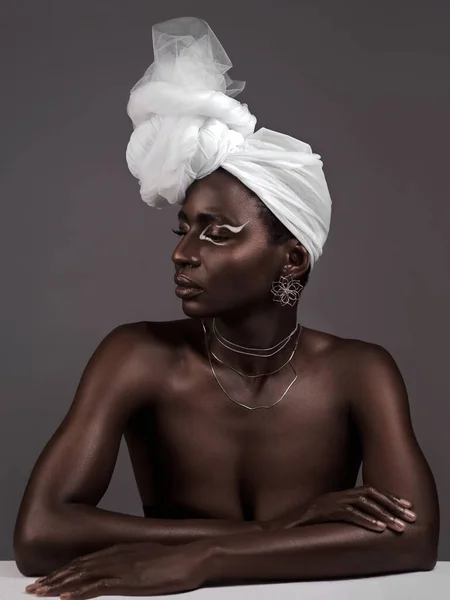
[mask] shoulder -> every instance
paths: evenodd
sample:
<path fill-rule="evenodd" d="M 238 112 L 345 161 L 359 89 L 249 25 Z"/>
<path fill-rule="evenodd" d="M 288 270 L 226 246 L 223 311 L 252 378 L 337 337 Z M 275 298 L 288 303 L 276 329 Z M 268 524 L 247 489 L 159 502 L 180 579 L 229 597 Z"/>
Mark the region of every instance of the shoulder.
<path fill-rule="evenodd" d="M 88 412 L 94 406 L 100 411 L 113 411 L 116 416 L 127 415 L 133 410 L 149 400 L 159 398 L 171 376 L 183 336 L 184 322 L 171 321 L 167 322 L 157 322 L 141 321 L 123 323 L 110 330 L 98 344 L 89 359 L 82 373 L 73 404 L 75 413 L 87 407 Z"/>
<path fill-rule="evenodd" d="M 155 379 L 165 375 L 166 369 L 172 366 L 173 362 L 177 360 L 184 347 L 191 344 L 193 336 L 192 331 L 191 318 L 171 321 L 145 321 L 124 323 L 116 326 L 103 338 L 95 351 L 91 360 L 105 364 L 107 368 L 116 371 L 131 372 L 134 377 L 141 372 Z"/>
<path fill-rule="evenodd" d="M 341 337 L 317 330 L 307 330 L 306 338 L 310 353 L 323 358 L 325 366 L 333 371 L 340 383 L 340 388 L 348 399 L 355 400 L 364 396 L 379 396 L 382 390 L 395 390 L 398 397 L 405 392 L 404 382 L 396 361 L 386 348 L 378 344 L 358 339 Z"/>
<path fill-rule="evenodd" d="M 391 353 L 384 347 L 378 344 L 357 339 L 342 339 L 339 352 L 341 359 L 341 365 L 348 377 L 353 387 L 357 386 L 366 390 L 374 385 L 379 388 L 382 384 L 391 384 L 397 381 L 401 378 L 400 372 L 396 362 Z"/>
<path fill-rule="evenodd" d="M 358 339 L 341 337 L 322 331 L 305 328 L 305 340 L 308 351 L 313 354 L 327 358 L 332 359 L 337 366 L 348 372 L 365 376 L 375 369 L 383 368 L 387 370 L 397 368 L 394 359 L 388 350 L 382 346 L 375 343 L 365 341 Z"/>
<path fill-rule="evenodd" d="M 363 440 L 372 439 L 374 435 L 378 441 L 390 435 L 410 439 L 412 435 L 411 411 L 405 382 L 397 364 L 390 352 L 384 347 L 378 344 L 357 339 L 343 338 L 320 332 L 316 332 L 317 345 L 324 347 L 323 353 L 326 358 L 323 365 L 327 373 L 332 372 L 340 397 L 344 400 L 353 421 L 357 425 Z"/>
<path fill-rule="evenodd" d="M 191 319 L 181 319 L 183 320 L 165 321 L 151 321 L 129 322 L 118 325 L 114 328 L 104 337 L 99 346 L 110 349 L 122 349 L 128 352 L 143 350 L 148 350 L 156 352 L 166 352 L 178 348 L 180 344 L 185 343 L 189 339 L 189 335 L 191 331 L 190 323 Z"/>
<path fill-rule="evenodd" d="M 368 427 L 375 427 L 375 422 L 390 420 L 409 422 L 410 418 L 409 400 L 405 382 L 396 361 L 386 348 L 378 344 L 355 339 L 342 339 L 340 350 L 339 366 L 342 384 L 352 412 L 355 417 L 366 422 Z"/>

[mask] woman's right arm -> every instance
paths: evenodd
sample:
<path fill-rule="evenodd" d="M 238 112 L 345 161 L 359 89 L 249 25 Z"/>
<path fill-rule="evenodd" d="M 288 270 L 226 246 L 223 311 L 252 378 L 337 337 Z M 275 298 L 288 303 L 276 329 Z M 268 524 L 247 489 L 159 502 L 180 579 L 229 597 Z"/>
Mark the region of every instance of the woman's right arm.
<path fill-rule="evenodd" d="M 75 558 L 119 543 L 148 542 L 179 544 L 203 538 L 252 531 L 259 528 L 258 524 L 235 521 L 207 519 L 179 520 L 152 519 L 117 513 L 97 508 L 110 483 L 127 422 L 142 395 L 143 386 L 140 374 L 138 355 L 143 343 L 142 323 L 120 325 L 107 335 L 92 355 L 83 373 L 70 409 L 60 425 L 44 448 L 33 469 L 24 493 L 14 530 L 14 550 L 17 566 L 23 575 L 36 576 L 48 573 L 66 564 Z M 155 379 L 158 375 L 158 346 L 155 340 Z M 146 392 L 151 392 L 146 382 Z"/>

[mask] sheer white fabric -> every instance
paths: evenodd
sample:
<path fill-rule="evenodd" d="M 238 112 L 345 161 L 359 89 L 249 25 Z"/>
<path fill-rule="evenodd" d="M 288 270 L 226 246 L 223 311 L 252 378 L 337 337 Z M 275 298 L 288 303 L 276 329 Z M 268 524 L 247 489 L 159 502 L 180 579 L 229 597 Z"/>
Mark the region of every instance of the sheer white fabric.
<path fill-rule="evenodd" d="M 189 186 L 193 181 L 204 177 L 221 167 L 233 174 L 255 193 L 306 248 L 310 255 L 312 267 L 320 255 L 329 231 L 331 212 L 331 201 L 320 158 L 308 144 L 282 133 L 263 128 L 255 132 L 256 118 L 245 105 L 234 99 L 244 88 L 246 82 L 232 80 L 227 73 L 232 64 L 218 39 L 205 21 L 194 17 L 183 17 L 157 24 L 152 28 L 154 61 L 131 90 L 127 110 L 135 128 L 127 145 L 126 158 L 131 173 L 139 180 L 141 197 L 149 205 L 157 208 L 181 203 Z"/>

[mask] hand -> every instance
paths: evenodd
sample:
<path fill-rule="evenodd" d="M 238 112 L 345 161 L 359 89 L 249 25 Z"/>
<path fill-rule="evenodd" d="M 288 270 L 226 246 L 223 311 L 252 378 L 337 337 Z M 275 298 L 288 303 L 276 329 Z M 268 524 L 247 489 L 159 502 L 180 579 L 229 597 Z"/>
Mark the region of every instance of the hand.
<path fill-rule="evenodd" d="M 209 547 L 203 539 L 185 544 L 173 546 L 153 543 L 141 543 L 119 544 L 94 553 L 77 558 L 67 565 L 38 580 L 39 583 L 27 586 L 26 591 L 43 596 L 60 596 L 64 600 L 69 599 L 84 600 L 106 595 L 155 595 L 193 590 L 206 581 L 206 565 Z M 42 594 L 38 592 L 39 586 L 44 586 Z"/>
<path fill-rule="evenodd" d="M 303 525 L 315 524 L 329 522 L 348 522 L 376 532 L 382 532 L 388 527 L 394 531 L 402 532 L 407 524 L 403 521 L 415 522 L 416 518 L 415 514 L 406 509 L 412 507 L 412 503 L 406 500 L 401 499 L 390 493 L 380 491 L 368 485 L 364 485 L 357 488 L 323 494 L 318 497 L 305 509 L 291 511 L 283 516 L 261 524 L 264 529 L 287 529 Z"/>

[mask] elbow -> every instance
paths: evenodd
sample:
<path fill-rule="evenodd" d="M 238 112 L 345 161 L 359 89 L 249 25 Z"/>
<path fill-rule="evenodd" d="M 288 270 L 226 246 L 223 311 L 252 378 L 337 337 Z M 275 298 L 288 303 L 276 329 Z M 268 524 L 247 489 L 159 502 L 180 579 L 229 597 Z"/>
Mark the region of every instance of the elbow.
<path fill-rule="evenodd" d="M 44 572 L 35 566 L 33 562 L 26 559 L 21 555 L 15 557 L 15 561 L 18 571 L 25 577 L 39 577 L 49 574 L 46 572 Z"/>
<path fill-rule="evenodd" d="M 42 549 L 31 543 L 20 543 L 14 549 L 14 557 L 17 568 L 22 575 L 26 577 L 38 577 L 45 576 L 62 566 L 61 561 L 58 561 L 54 555 L 53 557 L 42 551 Z"/>
<path fill-rule="evenodd" d="M 43 544 L 41 540 L 36 536 L 25 535 L 24 533 L 15 531 L 13 541 L 13 547 L 15 563 L 20 573 L 26 577 L 37 577 L 46 575 L 53 571 L 56 567 L 54 561 L 45 549 L 48 544 Z"/>
<path fill-rule="evenodd" d="M 439 508 L 437 508 L 434 513 L 431 519 L 424 524 L 422 528 L 422 537 L 421 535 L 422 546 L 423 570 L 429 571 L 434 569 L 438 560 L 438 553 L 440 529 L 440 515 Z"/>
<path fill-rule="evenodd" d="M 31 518 L 29 511 L 25 511 L 21 508 L 15 524 L 13 535 L 13 552 L 16 565 L 20 573 L 26 577 L 41 576 L 39 565 L 39 558 L 42 562 L 42 553 L 40 553 L 37 546 L 39 537 L 37 524 L 41 523 L 41 519 L 35 517 Z"/>
<path fill-rule="evenodd" d="M 438 558 L 439 528 L 439 524 L 435 522 L 432 523 L 419 525 L 414 523 L 414 529 L 409 537 L 405 541 L 409 549 L 408 555 L 410 556 L 413 568 L 410 570 L 419 571 L 430 571 L 435 568 Z"/>
<path fill-rule="evenodd" d="M 47 575 L 70 561 L 66 558 L 70 553 L 70 535 L 66 535 L 61 518 L 61 511 L 57 509 L 46 510 L 33 508 L 33 511 L 23 512 L 16 521 L 13 537 L 13 543 L 14 559 L 17 567 L 21 574 L 27 577 L 34 577 Z"/>
<path fill-rule="evenodd" d="M 437 548 L 428 546 L 421 549 L 416 555 L 416 564 L 414 570 L 421 571 L 430 571 L 434 569 L 436 565 L 438 557 Z"/>
<path fill-rule="evenodd" d="M 38 554 L 35 550 L 33 544 L 21 539 L 14 538 L 14 557 L 17 568 L 22 575 L 26 577 L 32 577 L 44 575 L 38 563 Z"/>
<path fill-rule="evenodd" d="M 29 572 L 31 566 L 29 558 L 30 554 L 30 547 L 23 532 L 23 525 L 19 524 L 19 519 L 17 519 L 13 535 L 13 550 L 15 563 L 20 573 L 27 577 L 35 576 Z"/>
<path fill-rule="evenodd" d="M 420 554 L 421 564 L 421 570 L 426 571 L 430 571 L 434 569 L 436 565 L 438 558 L 438 552 L 439 532 L 436 533 L 431 529 L 425 532 L 422 537 L 421 544 L 421 550 Z"/>
<path fill-rule="evenodd" d="M 434 569 L 436 565 L 437 561 L 437 553 L 433 553 L 435 554 L 429 554 L 424 557 L 423 557 L 421 569 L 419 570 L 426 571 L 430 571 Z"/>

